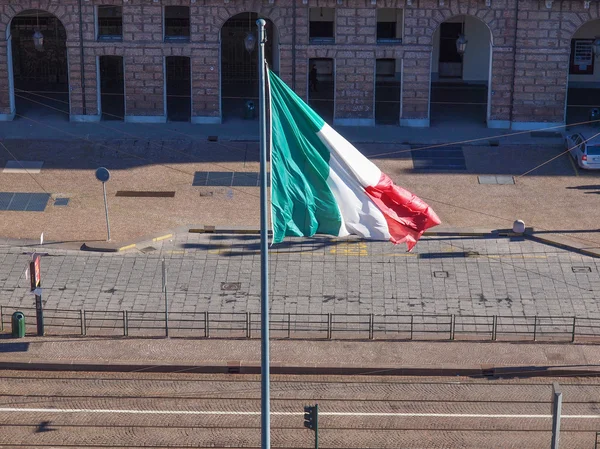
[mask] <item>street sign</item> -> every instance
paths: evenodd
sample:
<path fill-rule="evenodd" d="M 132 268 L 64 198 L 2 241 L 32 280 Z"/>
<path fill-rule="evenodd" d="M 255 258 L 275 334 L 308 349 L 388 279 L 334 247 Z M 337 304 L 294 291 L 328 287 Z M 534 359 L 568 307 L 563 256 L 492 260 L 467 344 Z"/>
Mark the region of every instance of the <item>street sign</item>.
<path fill-rule="evenodd" d="M 30 264 L 30 271 L 31 291 L 33 291 L 40 286 L 41 282 L 41 271 L 40 264 L 41 258 L 39 254 L 34 254 L 32 262 Z"/>
<path fill-rule="evenodd" d="M 110 172 L 105 167 L 101 167 L 96 170 L 95 175 L 97 179 L 98 180 L 104 183 L 108 181 L 110 178 Z"/>

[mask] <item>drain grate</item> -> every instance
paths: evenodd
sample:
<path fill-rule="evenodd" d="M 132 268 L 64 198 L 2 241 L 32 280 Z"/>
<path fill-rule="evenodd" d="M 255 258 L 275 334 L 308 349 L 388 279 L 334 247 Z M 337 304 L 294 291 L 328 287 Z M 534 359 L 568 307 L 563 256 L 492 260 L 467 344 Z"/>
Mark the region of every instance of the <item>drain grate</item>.
<path fill-rule="evenodd" d="M 456 146 L 445 146 L 445 147 L 425 149 L 421 150 L 415 147 L 411 151 L 414 169 L 425 170 L 452 171 L 462 171 L 466 170 L 466 164 L 462 147 Z"/>
<path fill-rule="evenodd" d="M 118 197 L 168 197 L 170 198 L 175 196 L 175 191 L 117 191 L 115 196 Z"/>
<path fill-rule="evenodd" d="M 69 198 L 66 198 L 62 197 L 60 198 L 56 198 L 54 202 L 54 206 L 67 206 L 69 202 Z"/>
<path fill-rule="evenodd" d="M 194 173 L 194 178 L 192 184 L 194 186 L 233 187 L 259 187 L 259 172 L 203 172 L 199 171 Z"/>
<path fill-rule="evenodd" d="M 150 246 L 140 249 L 140 252 L 145 253 L 143 254 L 148 253 L 154 251 L 156 251 L 156 248 L 152 246 Z"/>
<path fill-rule="evenodd" d="M 46 193 L 32 193 L 10 192 L 0 192 L 0 211 L 31 211 L 44 212 L 51 194 Z"/>
<path fill-rule="evenodd" d="M 572 272 L 575 273 L 588 273 L 592 271 L 590 266 L 572 266 Z"/>
<path fill-rule="evenodd" d="M 433 274 L 435 278 L 448 278 L 449 275 L 447 271 L 434 271 Z"/>

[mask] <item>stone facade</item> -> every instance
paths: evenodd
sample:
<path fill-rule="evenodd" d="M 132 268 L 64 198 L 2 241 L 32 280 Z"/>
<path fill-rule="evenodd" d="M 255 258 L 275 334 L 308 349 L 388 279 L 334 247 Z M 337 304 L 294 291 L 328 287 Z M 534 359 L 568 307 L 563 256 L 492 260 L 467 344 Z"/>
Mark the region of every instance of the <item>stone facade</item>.
<path fill-rule="evenodd" d="M 122 55 L 125 69 L 126 120 L 165 121 L 164 58 L 168 56 L 190 56 L 192 75 L 192 121 L 198 123 L 217 123 L 221 121 L 220 76 L 220 29 L 227 20 L 238 13 L 255 12 L 272 21 L 279 35 L 279 74 L 304 99 L 308 94 L 308 61 L 312 58 L 333 58 L 335 66 L 335 102 L 334 123 L 363 125 L 374 124 L 375 61 L 382 57 L 401 61 L 402 79 L 400 125 L 425 126 L 429 125 L 433 35 L 442 22 L 457 16 L 473 16 L 485 23 L 490 31 L 492 48 L 488 127 L 536 128 L 548 123 L 564 123 L 571 40 L 576 30 L 585 23 L 600 18 L 598 2 L 578 0 L 389 0 L 334 0 L 110 0 L 0 0 L 0 113 L 5 120 L 12 118 L 7 42 L 12 18 L 24 10 L 39 9 L 54 14 L 66 28 L 71 118 L 75 120 L 93 120 L 98 118 L 98 57 L 104 55 Z M 190 6 L 190 41 L 186 43 L 163 42 L 163 8 L 169 5 Z M 96 8 L 100 5 L 122 6 L 123 15 L 123 42 L 100 42 L 96 40 Z M 381 45 L 376 42 L 377 8 L 402 8 L 404 25 L 402 43 Z M 313 45 L 309 41 L 309 7 L 335 8 L 335 43 Z"/>

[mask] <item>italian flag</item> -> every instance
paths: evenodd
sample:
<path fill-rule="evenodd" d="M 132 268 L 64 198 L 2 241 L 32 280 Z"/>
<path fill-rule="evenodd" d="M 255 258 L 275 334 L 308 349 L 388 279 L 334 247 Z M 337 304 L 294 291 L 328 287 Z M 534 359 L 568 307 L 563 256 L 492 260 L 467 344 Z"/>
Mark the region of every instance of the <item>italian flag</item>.
<path fill-rule="evenodd" d="M 409 252 L 426 229 L 440 224 L 440 220 L 432 209 L 423 201 L 408 191 L 395 185 L 389 177 L 332 128 L 319 116 L 278 77 L 268 69 L 266 92 L 268 140 L 271 146 L 271 187 L 273 243 L 281 243 L 285 236 L 312 236 L 318 233 L 339 236 L 357 235 L 365 239 L 388 240 L 396 244 L 406 242 Z"/>

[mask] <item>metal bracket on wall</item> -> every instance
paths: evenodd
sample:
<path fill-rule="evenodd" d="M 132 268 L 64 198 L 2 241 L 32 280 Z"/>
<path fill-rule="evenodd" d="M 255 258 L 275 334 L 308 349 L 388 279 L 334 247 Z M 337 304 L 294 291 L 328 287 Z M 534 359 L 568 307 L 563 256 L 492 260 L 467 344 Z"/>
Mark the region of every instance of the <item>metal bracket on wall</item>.
<path fill-rule="evenodd" d="M 589 9 L 590 8 L 591 0 L 584 0 L 583 4 L 585 9 Z"/>
<path fill-rule="evenodd" d="M 552 9 L 553 3 L 554 0 L 545 0 L 545 5 L 547 9 Z"/>
<path fill-rule="evenodd" d="M 486 7 L 491 7 L 491 0 L 485 0 L 485 3 Z"/>

